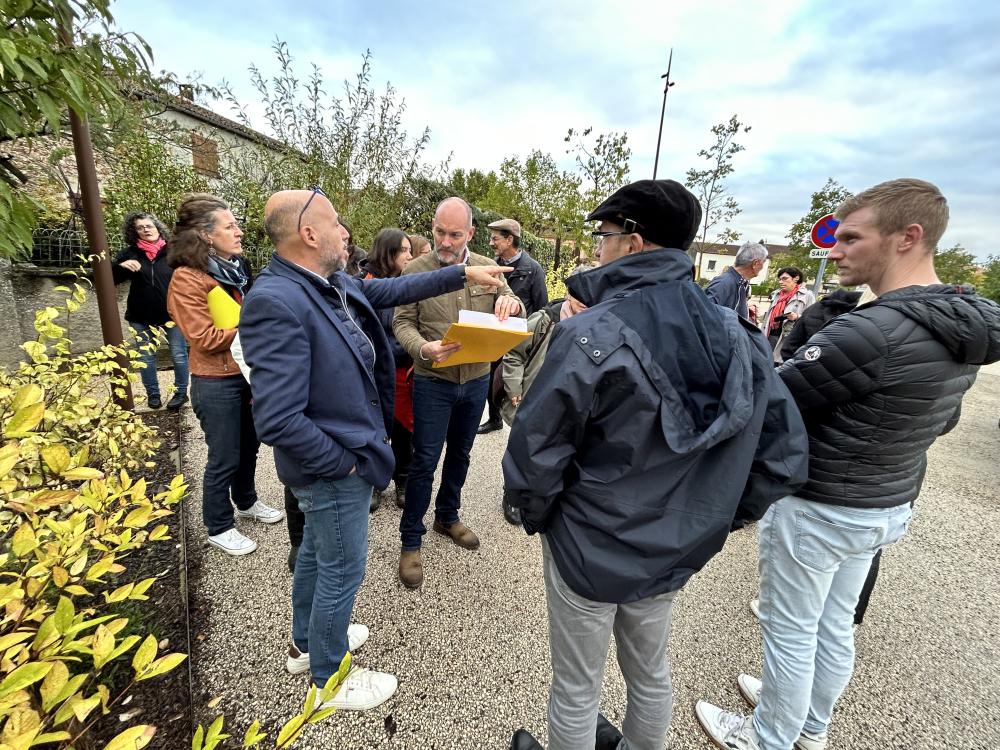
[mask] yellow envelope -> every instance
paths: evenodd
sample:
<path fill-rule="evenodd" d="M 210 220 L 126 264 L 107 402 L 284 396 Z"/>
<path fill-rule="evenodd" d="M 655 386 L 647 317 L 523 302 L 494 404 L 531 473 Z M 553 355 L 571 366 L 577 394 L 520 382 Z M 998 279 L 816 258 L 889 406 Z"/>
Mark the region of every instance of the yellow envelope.
<path fill-rule="evenodd" d="M 445 343 L 457 342 L 462 344 L 461 348 L 443 361 L 433 363 L 432 368 L 447 367 L 463 364 L 492 362 L 499 359 L 523 340 L 532 336 L 530 332 L 509 327 L 510 323 L 506 324 L 497 322 L 494 316 L 462 310 L 460 314 L 459 322 L 451 325 L 442 340 Z M 510 319 L 511 322 L 516 321 L 523 326 L 525 319 Z"/>
<path fill-rule="evenodd" d="M 215 327 L 222 329 L 230 329 L 238 327 L 240 312 L 240 306 L 222 287 L 216 286 L 207 294 L 207 304 Z"/>

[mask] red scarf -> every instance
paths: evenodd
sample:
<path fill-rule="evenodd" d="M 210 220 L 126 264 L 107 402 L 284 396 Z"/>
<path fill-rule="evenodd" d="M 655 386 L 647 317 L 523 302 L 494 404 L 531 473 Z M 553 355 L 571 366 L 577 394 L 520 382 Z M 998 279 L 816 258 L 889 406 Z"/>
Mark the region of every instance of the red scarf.
<path fill-rule="evenodd" d="M 776 321 L 783 313 L 786 305 L 799 289 L 799 285 L 796 285 L 792 290 L 780 293 L 774 304 L 769 312 L 768 335 L 771 335 L 776 327 L 780 327 L 780 322 Z"/>
<path fill-rule="evenodd" d="M 138 239 L 137 244 L 139 248 L 143 250 L 150 262 L 153 262 L 159 252 L 166 244 L 165 240 L 161 236 L 156 240 L 151 242 L 142 239 Z"/>

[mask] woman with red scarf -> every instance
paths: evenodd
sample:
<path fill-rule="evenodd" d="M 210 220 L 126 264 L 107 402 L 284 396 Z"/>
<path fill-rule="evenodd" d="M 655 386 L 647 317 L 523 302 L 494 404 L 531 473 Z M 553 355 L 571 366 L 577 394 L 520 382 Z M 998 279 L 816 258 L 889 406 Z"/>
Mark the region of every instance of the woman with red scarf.
<path fill-rule="evenodd" d="M 130 281 L 125 318 L 135 332 L 141 360 L 145 366 L 140 373 L 150 409 L 159 409 L 162 405 L 156 369 L 156 349 L 154 329 L 163 327 L 171 320 L 166 305 L 167 293 L 173 270 L 168 264 L 166 246 L 169 236 L 166 228 L 157 217 L 149 213 L 137 212 L 128 215 L 123 223 L 122 232 L 126 247 L 114 260 L 112 267 L 115 284 Z M 167 404 L 168 410 L 178 410 L 188 399 L 189 368 L 188 363 L 188 346 L 180 329 L 176 325 L 165 328 L 173 364 L 175 391 Z"/>
<path fill-rule="evenodd" d="M 376 309 L 380 323 L 387 334 L 395 359 L 396 373 L 396 385 L 391 442 L 395 460 L 394 480 L 396 505 L 401 509 L 404 505 L 406 484 L 412 453 L 413 412 L 412 405 L 413 361 L 395 338 L 392 327 L 395 308 Z M 407 234 L 398 229 L 383 229 L 378 234 L 366 259 L 361 262 L 359 277 L 365 279 L 398 277 L 411 259 L 411 242 Z M 377 509 L 381 503 L 381 494 L 377 489 L 373 495 L 371 510 Z"/>
<path fill-rule="evenodd" d="M 762 328 L 773 349 L 775 363 L 780 363 L 782 359 L 780 352 L 784 337 L 789 332 L 806 308 L 815 303 L 815 295 L 802 284 L 803 278 L 801 270 L 794 267 L 779 268 L 777 273 L 779 288 L 772 293 L 771 306 L 765 316 Z"/>

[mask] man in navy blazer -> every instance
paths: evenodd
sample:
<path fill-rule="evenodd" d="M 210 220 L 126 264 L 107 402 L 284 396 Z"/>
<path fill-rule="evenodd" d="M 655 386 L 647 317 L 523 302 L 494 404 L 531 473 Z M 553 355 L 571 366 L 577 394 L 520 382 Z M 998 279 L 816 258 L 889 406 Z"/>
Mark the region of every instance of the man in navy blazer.
<path fill-rule="evenodd" d="M 467 283 L 498 287 L 504 268 L 460 266 L 393 279 L 359 280 L 344 274 L 347 254 L 337 213 L 321 190 L 276 192 L 265 205 L 265 227 L 276 252 L 241 307 L 240 334 L 244 357 L 251 370 L 254 422 L 260 441 L 273 446 L 278 477 L 291 490 L 306 518 L 304 537 L 293 579 L 293 640 L 287 665 L 293 674 L 310 670 L 313 682 L 321 687 L 336 672 L 350 645 L 356 648 L 368 637 L 365 626 L 349 626 L 355 595 L 363 579 L 367 553 L 369 506 L 373 488 L 385 489 L 394 469 L 390 440 L 394 395 L 394 358 L 373 308 L 392 307 L 459 290 Z M 398 683 L 393 675 L 356 668 L 329 706 L 341 709 L 366 710 L 381 704 L 394 693 Z"/>

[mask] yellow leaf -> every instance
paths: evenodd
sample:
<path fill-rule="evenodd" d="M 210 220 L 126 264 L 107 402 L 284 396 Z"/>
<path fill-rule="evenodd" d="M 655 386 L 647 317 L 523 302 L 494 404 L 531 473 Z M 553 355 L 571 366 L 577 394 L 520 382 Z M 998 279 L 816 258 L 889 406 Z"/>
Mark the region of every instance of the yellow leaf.
<path fill-rule="evenodd" d="M 104 595 L 107 603 L 118 602 L 127 599 L 134 588 L 133 582 L 120 587 L 111 593 L 109 595 L 106 591 Z"/>
<path fill-rule="evenodd" d="M 19 557 L 23 557 L 33 550 L 39 545 L 34 530 L 30 524 L 26 523 L 22 523 L 15 532 L 11 541 L 11 548 L 15 555 Z"/>
<path fill-rule="evenodd" d="M 151 663 L 157 652 L 157 642 L 153 635 L 148 635 L 136 651 L 133 657 L 132 665 L 137 674 L 142 671 Z"/>
<path fill-rule="evenodd" d="M 67 584 L 69 580 L 69 574 L 65 569 L 59 566 L 54 566 L 52 570 L 52 575 L 53 581 L 57 587 L 61 588 Z"/>
<path fill-rule="evenodd" d="M 100 703 L 100 697 L 97 693 L 88 698 L 75 701 L 70 701 L 72 713 L 76 716 L 77 720 L 83 722 L 86 718 Z"/>
<path fill-rule="evenodd" d="M 156 541 L 165 539 L 169 539 L 168 532 L 168 526 L 165 524 L 160 524 L 150 531 L 148 537 L 151 540 Z"/>
<path fill-rule="evenodd" d="M 110 653 L 114 650 L 115 642 L 115 636 L 104 625 L 100 625 L 96 630 L 93 639 L 92 646 L 94 666 L 99 667 L 103 665 Z"/>
<path fill-rule="evenodd" d="M 36 384 L 29 383 L 19 388 L 11 403 L 12 409 L 16 411 L 22 408 L 41 402 L 44 397 L 44 390 Z"/>
<path fill-rule="evenodd" d="M 69 451 L 64 444 L 58 443 L 42 447 L 41 452 L 42 458 L 51 470 L 57 474 L 61 474 L 67 470 L 70 466 L 71 458 Z"/>
<path fill-rule="evenodd" d="M 34 428 L 37 427 L 44 417 L 45 411 L 45 405 L 42 401 L 22 408 L 15 412 L 5 425 L 4 429 L 7 436 L 23 436 L 31 433 Z"/>
<path fill-rule="evenodd" d="M 135 677 L 137 681 L 149 679 L 172 670 L 187 658 L 185 654 L 179 653 L 173 653 L 160 658 L 150 664 L 140 674 Z"/>
<path fill-rule="evenodd" d="M 11 748 L 17 750 L 21 748 L 27 749 L 41 730 L 41 721 L 38 713 L 30 708 L 23 707 L 13 710 L 7 718 L 2 735 L 3 741 L 9 744 Z"/>
<path fill-rule="evenodd" d="M 18 690 L 2 699 L 0 699 L 0 717 L 9 714 L 11 709 L 22 704 L 30 701 L 32 697 L 28 691 L 24 690 Z"/>
<path fill-rule="evenodd" d="M 219 696 L 212 699 L 206 704 L 208 709 L 213 709 L 217 707 L 221 702 L 223 700 L 223 696 Z"/>
<path fill-rule="evenodd" d="M 40 690 L 43 703 L 43 709 L 46 711 L 50 710 L 56 703 L 56 699 L 66 685 L 69 679 L 69 670 L 63 662 L 54 662 L 52 668 L 43 681 Z"/>
<path fill-rule="evenodd" d="M 266 734 L 260 732 L 260 722 L 256 719 L 248 729 L 243 740 L 243 748 L 249 748 L 257 744 L 262 740 L 266 738 Z"/>
<path fill-rule="evenodd" d="M 20 457 L 20 447 L 18 441 L 10 441 L 0 448 L 0 476 L 6 476 L 16 464 Z"/>
<path fill-rule="evenodd" d="M 69 571 L 71 575 L 76 576 L 80 575 L 86 566 L 87 562 L 87 555 L 85 552 L 72 564 Z"/>
<path fill-rule="evenodd" d="M 0 698 L 31 685 L 44 678 L 53 666 L 53 662 L 30 662 L 19 667 L 9 674 L 0 684 Z"/>
<path fill-rule="evenodd" d="M 112 739 L 102 750 L 139 750 L 147 746 L 155 734 L 156 728 L 151 725 L 139 725 L 125 730 Z"/>
<path fill-rule="evenodd" d="M 82 481 L 100 479 L 104 477 L 104 473 L 95 468 L 82 466 L 63 472 L 62 476 L 66 479 L 72 481 Z"/>
<path fill-rule="evenodd" d="M 288 746 L 299 733 L 305 724 L 306 719 L 304 715 L 297 715 L 284 724 L 279 733 L 275 744 L 279 747 Z"/>
<path fill-rule="evenodd" d="M 12 646 L 25 641 L 33 637 L 34 631 L 30 630 L 21 630 L 0 637 L 0 652 L 5 651 Z"/>

